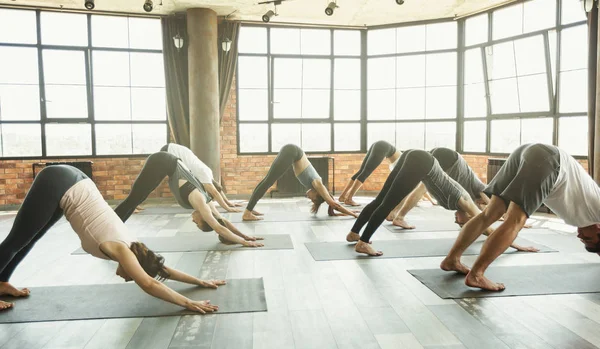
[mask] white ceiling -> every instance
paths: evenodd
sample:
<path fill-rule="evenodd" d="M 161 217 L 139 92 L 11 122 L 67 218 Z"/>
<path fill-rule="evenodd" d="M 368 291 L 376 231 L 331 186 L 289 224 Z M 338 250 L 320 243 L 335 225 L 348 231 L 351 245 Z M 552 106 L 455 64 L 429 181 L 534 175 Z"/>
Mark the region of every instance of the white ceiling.
<path fill-rule="evenodd" d="M 404 5 L 397 5 L 395 0 L 337 0 L 338 7 L 332 16 L 327 16 L 324 12 L 329 0 L 287 0 L 277 7 L 278 16 L 271 19 L 271 23 L 296 23 L 343 26 L 371 26 L 461 16 L 504 3 L 511 2 L 511 0 L 405 0 Z M 260 0 L 154 0 L 154 9 L 151 14 L 165 15 L 184 11 L 190 8 L 202 7 L 214 9 L 220 17 L 231 14 L 230 19 L 249 21 L 261 21 L 261 17 L 268 9 L 273 9 L 273 5 L 257 4 Z M 142 7 L 145 0 L 95 0 L 95 11 L 147 14 Z M 62 5 L 64 9 L 84 9 L 84 0 L 0 0 L 0 4 L 58 8 Z"/>

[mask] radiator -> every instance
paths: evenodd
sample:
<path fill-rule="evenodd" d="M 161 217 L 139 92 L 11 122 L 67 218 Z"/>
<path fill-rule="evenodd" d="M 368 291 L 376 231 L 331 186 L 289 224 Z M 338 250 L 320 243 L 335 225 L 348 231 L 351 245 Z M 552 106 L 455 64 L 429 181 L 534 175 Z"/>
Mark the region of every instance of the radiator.
<path fill-rule="evenodd" d="M 301 184 L 295 176 L 292 166 L 285 173 L 277 182 L 277 189 L 271 192 L 271 197 L 289 197 L 293 196 L 304 195 L 307 189 Z M 322 179 L 323 184 L 329 189 L 329 157 L 317 157 L 311 158 L 309 157 L 308 159 Z"/>

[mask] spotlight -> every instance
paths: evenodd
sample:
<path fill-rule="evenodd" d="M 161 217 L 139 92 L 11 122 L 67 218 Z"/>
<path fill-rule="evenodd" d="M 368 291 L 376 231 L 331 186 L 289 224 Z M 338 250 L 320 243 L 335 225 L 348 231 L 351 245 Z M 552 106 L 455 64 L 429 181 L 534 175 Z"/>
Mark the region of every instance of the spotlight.
<path fill-rule="evenodd" d="M 404 0 L 395 0 L 398 5 L 400 5 L 404 4 Z"/>
<path fill-rule="evenodd" d="M 265 22 L 269 22 L 271 18 L 272 17 L 276 14 L 275 13 L 273 10 L 269 10 L 269 11 L 265 13 L 262 17 L 262 21 Z"/>
<path fill-rule="evenodd" d="M 332 16 L 336 7 L 338 7 L 335 2 L 330 2 L 325 10 L 325 14 L 329 16 Z"/>
<path fill-rule="evenodd" d="M 146 0 L 143 6 L 143 9 L 147 12 L 151 12 L 153 9 L 153 2 L 150 0 Z"/>
<path fill-rule="evenodd" d="M 86 0 L 84 3 L 85 8 L 89 10 L 93 10 L 95 7 L 94 0 Z"/>

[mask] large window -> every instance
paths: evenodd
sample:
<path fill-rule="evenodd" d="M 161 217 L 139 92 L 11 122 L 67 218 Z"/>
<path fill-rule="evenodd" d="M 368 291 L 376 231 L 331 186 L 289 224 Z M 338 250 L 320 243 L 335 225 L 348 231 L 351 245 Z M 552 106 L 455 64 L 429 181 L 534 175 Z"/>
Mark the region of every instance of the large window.
<path fill-rule="evenodd" d="M 107 16 L 10 9 L 0 9 L 0 157 L 46 157 L 145 154 L 155 151 L 166 142 L 167 132 L 161 28 L 159 19 Z"/>

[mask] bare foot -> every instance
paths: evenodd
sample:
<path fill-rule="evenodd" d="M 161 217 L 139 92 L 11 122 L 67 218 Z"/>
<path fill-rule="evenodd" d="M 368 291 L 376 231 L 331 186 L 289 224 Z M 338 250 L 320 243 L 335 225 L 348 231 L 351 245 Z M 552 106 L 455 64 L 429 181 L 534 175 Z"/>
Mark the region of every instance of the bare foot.
<path fill-rule="evenodd" d="M 408 223 L 403 219 L 401 218 L 399 219 L 397 218 L 393 220 L 392 224 L 395 226 L 396 226 L 400 227 L 404 229 L 415 229 L 415 226 Z"/>
<path fill-rule="evenodd" d="M 501 283 L 495 283 L 488 279 L 483 275 L 474 276 L 472 272 L 469 272 L 465 279 L 465 284 L 470 287 L 479 288 L 486 290 L 493 291 L 501 291 L 505 289 L 505 285 Z"/>
<path fill-rule="evenodd" d="M 460 262 L 460 259 L 456 260 L 446 258 L 441 262 L 440 267 L 441 269 L 447 271 L 454 271 L 463 274 L 467 275 L 470 271 L 470 269 L 466 266 Z"/>
<path fill-rule="evenodd" d="M 254 213 L 247 210 L 245 210 L 243 215 L 242 217 L 243 221 L 258 221 L 264 219 L 261 217 L 257 217 Z"/>
<path fill-rule="evenodd" d="M 359 253 L 363 253 L 372 256 L 379 256 L 383 255 L 383 251 L 377 251 L 369 244 L 362 241 L 358 241 L 358 242 L 355 246 L 355 251 Z"/>
<path fill-rule="evenodd" d="M 349 242 L 356 242 L 360 240 L 360 235 L 357 233 L 353 232 L 349 232 L 346 238 L 346 241 Z"/>
<path fill-rule="evenodd" d="M 339 202 L 344 203 L 346 200 L 346 196 L 340 196 L 338 199 Z"/>
<path fill-rule="evenodd" d="M 138 205 L 136 208 L 136 210 L 140 210 L 141 211 L 146 209 L 142 206 Z"/>
<path fill-rule="evenodd" d="M 13 303 L 6 302 L 2 301 L 0 301 L 0 311 L 8 309 L 13 307 Z"/>
<path fill-rule="evenodd" d="M 344 204 L 352 206 L 358 206 L 362 205 L 358 203 L 351 199 L 348 199 L 344 201 Z"/>
<path fill-rule="evenodd" d="M 397 215 L 398 212 L 394 211 L 390 212 L 386 218 L 387 221 L 393 221 Z"/>
<path fill-rule="evenodd" d="M 259 212 L 255 210 L 253 210 L 252 213 L 253 215 L 258 216 L 263 216 L 264 214 Z"/>
<path fill-rule="evenodd" d="M 0 295 L 8 295 L 16 297 L 25 297 L 29 296 L 30 292 L 30 290 L 26 288 L 20 290 L 11 285 L 10 283 L 6 282 L 0 282 Z"/>

